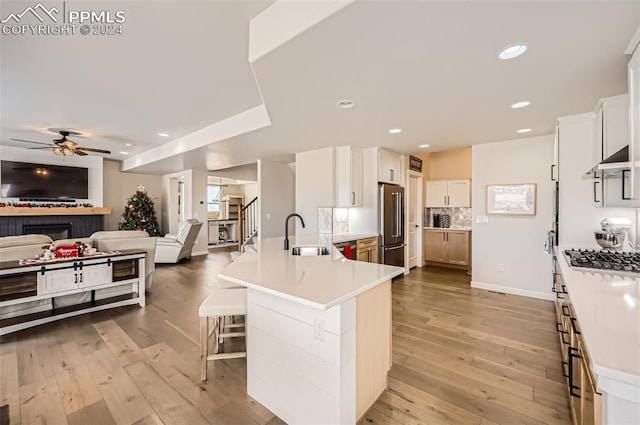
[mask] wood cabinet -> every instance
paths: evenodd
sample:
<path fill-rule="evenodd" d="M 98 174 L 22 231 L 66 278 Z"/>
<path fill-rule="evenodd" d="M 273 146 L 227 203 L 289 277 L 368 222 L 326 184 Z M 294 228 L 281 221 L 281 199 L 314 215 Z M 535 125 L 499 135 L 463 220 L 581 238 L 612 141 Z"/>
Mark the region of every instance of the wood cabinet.
<path fill-rule="evenodd" d="M 432 229 L 426 229 L 424 235 L 424 258 L 427 263 L 439 263 L 457 266 L 462 266 L 467 267 L 470 263 L 470 232 L 461 230 L 450 230 L 444 229 L 440 230 Z"/>
<path fill-rule="evenodd" d="M 357 207 L 362 206 L 362 153 L 360 148 L 349 146 L 335 147 L 335 207 Z"/>
<path fill-rule="evenodd" d="M 373 263 L 378 263 L 378 237 L 374 236 L 369 238 L 357 240 L 356 245 L 356 249 L 357 253 L 356 260 Z"/>
<path fill-rule="evenodd" d="M 470 194 L 470 189 L 471 185 L 469 180 L 430 180 L 426 182 L 425 207 L 471 207 Z"/>
<path fill-rule="evenodd" d="M 580 329 L 578 319 L 571 304 L 569 294 L 563 282 L 561 273 L 554 273 L 553 290 L 556 294 L 555 306 L 556 310 L 556 327 L 559 337 L 562 356 L 561 363 L 563 376 L 566 380 L 569 405 L 571 412 L 572 421 L 574 425 L 601 425 L 603 420 L 602 403 L 602 394 L 598 387 L 593 373 L 591 369 L 591 362 Z M 557 262 L 555 256 L 553 261 Z"/>
<path fill-rule="evenodd" d="M 402 162 L 402 157 L 401 155 L 386 149 L 380 148 L 378 150 L 378 182 L 397 184 L 403 186 L 403 178 L 401 170 Z"/>
<path fill-rule="evenodd" d="M 23 306 L 29 306 L 39 301 L 39 310 L 21 314 L 13 314 L 0 319 L 0 336 L 37 325 L 93 311 L 133 304 L 145 305 L 145 253 L 133 250 L 129 251 L 123 250 L 118 254 L 60 260 L 51 262 L 20 265 L 18 261 L 2 262 L 0 268 L 0 310 Z M 61 308 L 56 307 L 56 297 L 67 297 L 84 293 L 91 294 L 90 301 L 80 297 Z M 115 293 L 110 292 L 115 288 Z"/>

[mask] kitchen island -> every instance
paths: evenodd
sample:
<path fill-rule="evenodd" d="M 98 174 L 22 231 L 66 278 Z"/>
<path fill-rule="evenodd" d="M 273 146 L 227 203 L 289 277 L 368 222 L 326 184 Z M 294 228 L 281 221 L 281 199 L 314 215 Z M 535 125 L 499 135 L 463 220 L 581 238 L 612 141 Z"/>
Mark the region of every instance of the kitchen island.
<path fill-rule="evenodd" d="M 640 424 L 640 277 L 635 273 L 621 273 L 602 270 L 598 271 L 571 267 L 561 249 L 557 248 L 555 254 L 558 267 L 555 289 L 558 294 L 557 302 L 559 328 L 566 324 L 565 336 L 560 335 L 563 348 L 563 361 L 567 363 L 570 404 L 575 419 L 583 419 L 585 423 L 593 423 L 607 425 Z"/>
<path fill-rule="evenodd" d="M 291 247 L 317 245 L 328 248 L 328 255 L 310 256 L 292 256 L 292 250 L 283 251 L 283 238 L 264 239 L 219 273 L 220 278 L 247 287 L 247 393 L 289 424 L 353 424 L 364 414 L 386 388 L 387 373 L 391 365 L 391 279 L 403 273 L 404 268 L 346 260 L 332 244 L 331 235 L 305 235 L 291 238 Z"/>

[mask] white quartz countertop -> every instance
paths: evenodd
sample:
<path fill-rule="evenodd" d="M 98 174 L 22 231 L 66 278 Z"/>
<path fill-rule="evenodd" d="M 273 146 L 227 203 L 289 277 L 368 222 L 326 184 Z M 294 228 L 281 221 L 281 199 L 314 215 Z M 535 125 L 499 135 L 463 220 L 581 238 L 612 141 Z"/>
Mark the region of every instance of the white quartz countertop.
<path fill-rule="evenodd" d="M 563 253 L 565 248 L 555 249 L 560 270 L 578 321 L 579 327 L 592 363 L 592 369 L 598 377 L 598 384 L 602 385 L 600 377 L 605 377 L 640 387 L 640 276 L 630 273 L 623 274 L 582 270 L 570 267 Z"/>
<path fill-rule="evenodd" d="M 332 235 L 320 235 L 290 236 L 290 250 L 283 250 L 283 238 L 270 238 L 259 241 L 255 250 L 250 248 L 237 259 L 220 272 L 219 277 L 224 280 L 322 310 L 328 309 L 360 294 L 404 272 L 404 268 L 350 260 L 346 260 L 333 245 Z M 302 245 L 319 245 L 327 247 L 330 251 L 330 255 L 318 256 L 295 256 L 291 254 L 291 248 Z"/>
<path fill-rule="evenodd" d="M 471 226 L 462 226 L 445 228 L 441 227 L 425 226 L 424 229 L 444 230 L 453 230 L 466 231 L 470 231 L 472 230 Z"/>

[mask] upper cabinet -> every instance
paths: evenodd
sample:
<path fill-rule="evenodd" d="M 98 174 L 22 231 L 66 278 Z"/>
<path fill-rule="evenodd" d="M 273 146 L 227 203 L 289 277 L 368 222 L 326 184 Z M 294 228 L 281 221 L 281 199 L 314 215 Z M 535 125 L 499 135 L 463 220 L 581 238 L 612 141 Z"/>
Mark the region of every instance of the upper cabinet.
<path fill-rule="evenodd" d="M 601 99 L 598 103 L 596 109 L 595 134 L 594 141 L 593 154 L 594 162 L 599 163 L 608 158 L 625 147 L 629 144 L 629 120 L 628 95 L 622 95 Z"/>
<path fill-rule="evenodd" d="M 362 205 L 362 187 L 363 183 L 362 176 L 362 153 L 360 148 L 348 146 L 344 146 L 335 148 L 335 207 L 358 207 Z"/>
<path fill-rule="evenodd" d="M 384 183 L 391 183 L 403 186 L 403 178 L 401 170 L 402 162 L 402 155 L 379 147 L 378 152 L 378 181 Z"/>
<path fill-rule="evenodd" d="M 631 188 L 629 192 L 629 197 L 634 200 L 634 206 L 640 206 L 640 26 L 625 53 L 632 54 L 628 67 L 629 111 L 629 133 L 630 157 L 632 165 L 630 173 Z"/>
<path fill-rule="evenodd" d="M 430 180 L 426 182 L 426 198 L 425 207 L 471 207 L 470 194 L 470 180 Z"/>

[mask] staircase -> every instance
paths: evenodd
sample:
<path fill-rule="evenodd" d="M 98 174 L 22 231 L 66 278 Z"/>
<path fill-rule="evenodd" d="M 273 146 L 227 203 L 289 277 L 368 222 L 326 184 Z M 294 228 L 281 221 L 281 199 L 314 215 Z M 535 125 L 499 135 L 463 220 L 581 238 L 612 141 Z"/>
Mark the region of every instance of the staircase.
<path fill-rule="evenodd" d="M 238 243 L 240 252 L 244 252 L 246 245 L 253 244 L 254 240 L 258 233 L 258 198 L 256 197 L 246 205 L 240 205 L 239 208 L 238 220 L 239 234 Z"/>

